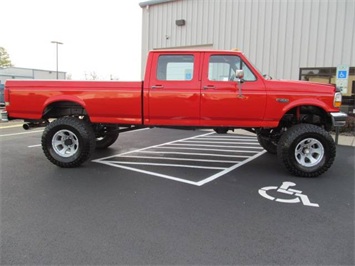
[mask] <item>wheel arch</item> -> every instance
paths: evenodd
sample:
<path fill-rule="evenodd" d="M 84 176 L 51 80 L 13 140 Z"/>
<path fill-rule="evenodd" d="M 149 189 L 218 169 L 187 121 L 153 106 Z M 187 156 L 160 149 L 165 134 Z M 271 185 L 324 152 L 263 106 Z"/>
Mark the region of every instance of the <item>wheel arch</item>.
<path fill-rule="evenodd" d="M 49 99 L 45 102 L 42 114 L 42 118 L 45 119 L 52 118 L 56 118 L 66 116 L 89 116 L 85 107 L 86 106 L 83 100 L 80 99 L 76 97 L 55 97 L 57 98 L 53 98 Z"/>
<path fill-rule="evenodd" d="M 301 103 L 303 104 L 289 106 L 287 109 L 284 109 L 284 113 L 280 121 L 280 125 L 285 124 L 291 123 L 291 125 L 302 123 L 306 123 L 313 124 L 324 127 L 326 130 L 330 130 L 332 126 L 332 121 L 330 116 L 326 110 L 325 106 L 322 104 L 311 103 L 313 104 Z"/>

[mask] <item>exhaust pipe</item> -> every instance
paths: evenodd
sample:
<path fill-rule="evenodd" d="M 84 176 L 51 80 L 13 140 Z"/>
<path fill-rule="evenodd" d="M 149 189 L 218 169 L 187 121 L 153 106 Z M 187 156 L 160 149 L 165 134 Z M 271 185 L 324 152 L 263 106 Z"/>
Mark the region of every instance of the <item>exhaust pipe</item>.
<path fill-rule="evenodd" d="M 24 130 L 28 130 L 32 128 L 44 127 L 48 125 L 50 123 L 46 120 L 42 120 L 44 121 L 34 122 L 30 122 L 23 124 L 23 128 Z"/>
<path fill-rule="evenodd" d="M 29 130 L 31 128 L 30 123 L 26 123 L 24 124 L 23 125 L 23 129 L 25 130 Z"/>

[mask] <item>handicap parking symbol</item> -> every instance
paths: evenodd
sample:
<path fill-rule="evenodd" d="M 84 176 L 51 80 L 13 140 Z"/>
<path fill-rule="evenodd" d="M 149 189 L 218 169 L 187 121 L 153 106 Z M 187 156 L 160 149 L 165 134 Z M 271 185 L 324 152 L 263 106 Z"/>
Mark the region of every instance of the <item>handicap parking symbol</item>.
<path fill-rule="evenodd" d="M 340 70 L 342 71 L 338 71 L 338 78 L 341 79 L 346 79 L 347 77 L 347 71 L 345 70 Z"/>
<path fill-rule="evenodd" d="M 283 203 L 301 203 L 306 206 L 315 207 L 319 207 L 319 205 L 315 203 L 311 203 L 307 195 L 303 194 L 302 195 L 302 191 L 289 188 L 289 187 L 296 186 L 296 184 L 295 183 L 286 181 L 282 183 L 281 187 L 273 186 L 263 187 L 258 191 L 261 196 L 267 199 Z M 280 193 L 280 198 L 277 197 L 277 198 L 270 195 L 267 193 L 272 191 L 274 190 L 278 193 Z M 284 195 L 288 195 L 295 196 L 292 198 L 282 198 L 286 196 Z"/>

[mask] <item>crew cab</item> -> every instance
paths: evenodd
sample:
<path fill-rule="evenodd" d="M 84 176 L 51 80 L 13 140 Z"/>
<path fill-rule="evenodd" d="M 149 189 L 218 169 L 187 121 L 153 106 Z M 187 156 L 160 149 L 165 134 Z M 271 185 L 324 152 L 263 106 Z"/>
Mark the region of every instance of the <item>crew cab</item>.
<path fill-rule="evenodd" d="M 160 50 L 150 51 L 148 56 L 144 81 L 138 82 L 103 81 L 73 81 L 7 80 L 4 91 L 6 110 L 2 115 L 3 120 L 24 119 L 24 129 L 45 126 L 42 138 L 42 147 L 45 155 L 53 163 L 61 167 L 76 167 L 88 160 L 96 148 L 103 149 L 108 147 L 116 141 L 120 132 L 146 127 L 173 127 L 193 129 L 204 128 L 214 129 L 218 133 L 224 133 L 237 128 L 242 128 L 256 133 L 261 146 L 270 153 L 276 154 L 289 172 L 297 176 L 314 177 L 324 173 L 332 164 L 336 154 L 336 146 L 329 132 L 334 127 L 343 126 L 347 115 L 339 111 L 342 99 L 341 92 L 333 85 L 319 84 L 301 81 L 287 81 L 275 80 L 261 74 L 257 70 L 240 51 L 199 50 Z"/>

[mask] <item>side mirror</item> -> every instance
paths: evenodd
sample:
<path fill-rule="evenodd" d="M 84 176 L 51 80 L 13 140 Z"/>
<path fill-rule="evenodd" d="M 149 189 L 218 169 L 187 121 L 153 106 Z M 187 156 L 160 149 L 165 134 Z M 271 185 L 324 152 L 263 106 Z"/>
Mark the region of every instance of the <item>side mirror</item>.
<path fill-rule="evenodd" d="M 237 97 L 240 98 L 244 98 L 244 96 L 242 94 L 242 85 L 244 82 L 244 71 L 242 70 L 236 70 L 236 78 L 238 90 L 238 94 Z"/>
<path fill-rule="evenodd" d="M 242 70 L 236 70 L 236 78 L 240 80 L 242 80 L 244 77 L 244 71 Z"/>

